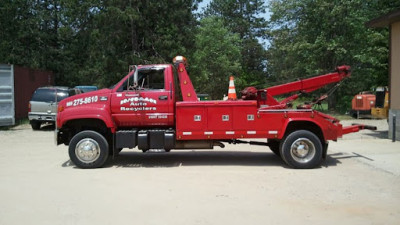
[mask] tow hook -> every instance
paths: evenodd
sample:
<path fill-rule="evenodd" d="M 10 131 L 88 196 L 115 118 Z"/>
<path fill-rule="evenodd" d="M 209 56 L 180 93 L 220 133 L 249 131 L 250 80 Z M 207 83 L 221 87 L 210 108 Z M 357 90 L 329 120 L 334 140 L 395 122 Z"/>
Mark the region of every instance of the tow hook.
<path fill-rule="evenodd" d="M 359 126 L 360 129 L 377 130 L 377 127 L 376 126 L 366 125 L 353 123 L 352 125 L 355 126 Z"/>

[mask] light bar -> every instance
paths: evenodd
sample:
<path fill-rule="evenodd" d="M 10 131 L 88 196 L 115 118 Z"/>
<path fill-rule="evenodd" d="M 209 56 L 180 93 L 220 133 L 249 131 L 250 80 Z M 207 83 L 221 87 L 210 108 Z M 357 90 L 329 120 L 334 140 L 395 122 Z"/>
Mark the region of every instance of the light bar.
<path fill-rule="evenodd" d="M 177 57 L 173 58 L 173 64 L 176 65 L 180 63 L 183 63 L 186 67 L 187 65 L 187 59 L 183 56 L 175 56 Z"/>

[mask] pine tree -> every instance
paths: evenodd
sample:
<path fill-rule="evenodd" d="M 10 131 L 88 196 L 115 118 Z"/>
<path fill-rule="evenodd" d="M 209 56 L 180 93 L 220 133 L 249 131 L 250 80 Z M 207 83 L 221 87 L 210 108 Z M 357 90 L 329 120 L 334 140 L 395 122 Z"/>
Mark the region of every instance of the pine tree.
<path fill-rule="evenodd" d="M 265 33 L 267 25 L 265 18 L 259 16 L 265 13 L 266 7 L 263 0 L 212 0 L 206 11 L 204 16 L 208 16 L 212 15 L 220 17 L 223 21 L 225 26 L 229 28 L 232 32 L 237 33 L 242 40 L 241 45 L 241 58 L 240 60 L 242 68 L 241 78 L 249 85 L 264 85 L 266 74 L 266 52 L 263 46 L 260 42 L 265 38 Z"/>

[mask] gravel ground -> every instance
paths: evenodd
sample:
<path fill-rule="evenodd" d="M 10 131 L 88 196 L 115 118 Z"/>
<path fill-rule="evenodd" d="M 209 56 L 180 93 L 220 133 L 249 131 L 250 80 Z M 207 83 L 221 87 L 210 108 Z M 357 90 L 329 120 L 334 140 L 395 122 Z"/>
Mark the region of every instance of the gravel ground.
<path fill-rule="evenodd" d="M 327 159 L 320 168 L 309 170 L 294 170 L 286 167 L 281 159 L 262 146 L 238 145 L 227 145 L 225 149 L 214 151 L 173 151 L 169 153 L 141 153 L 137 151 L 122 151 L 120 156 L 108 164 L 105 168 L 88 170 L 78 169 L 68 160 L 67 146 L 55 146 L 51 129 L 32 131 L 28 125 L 19 126 L 7 131 L 0 130 L 0 224 L 130 224 L 308 224 L 400 224 L 400 164 L 400 143 L 381 138 L 387 130 L 386 120 L 358 120 L 356 121 L 343 121 L 343 124 L 362 123 L 378 126 L 378 131 L 363 131 L 357 134 L 351 134 L 338 141 L 330 143 Z"/>

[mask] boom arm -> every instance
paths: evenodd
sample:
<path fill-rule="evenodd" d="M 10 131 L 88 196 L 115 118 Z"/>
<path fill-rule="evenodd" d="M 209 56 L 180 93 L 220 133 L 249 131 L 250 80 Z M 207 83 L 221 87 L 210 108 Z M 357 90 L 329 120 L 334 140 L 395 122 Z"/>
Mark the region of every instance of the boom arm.
<path fill-rule="evenodd" d="M 281 109 L 286 108 L 288 103 L 296 99 L 300 96 L 301 93 L 309 93 L 325 86 L 332 83 L 337 83 L 345 78 L 350 76 L 350 66 L 343 65 L 336 68 L 335 72 L 310 78 L 297 81 L 285 84 L 275 86 L 259 90 L 253 87 L 248 87 L 242 91 L 242 99 L 246 100 L 257 99 L 259 107 L 266 107 L 270 109 Z M 297 90 L 300 94 L 295 94 L 279 102 L 273 97 L 287 93 L 296 92 Z M 267 97 L 261 97 L 262 95 Z"/>
<path fill-rule="evenodd" d="M 350 66 L 338 66 L 335 72 L 315 77 L 284 84 L 271 87 L 265 89 L 270 96 L 275 96 L 287 93 L 298 91 L 305 93 L 309 93 L 325 86 L 329 84 L 339 82 L 345 78 L 350 76 Z"/>

